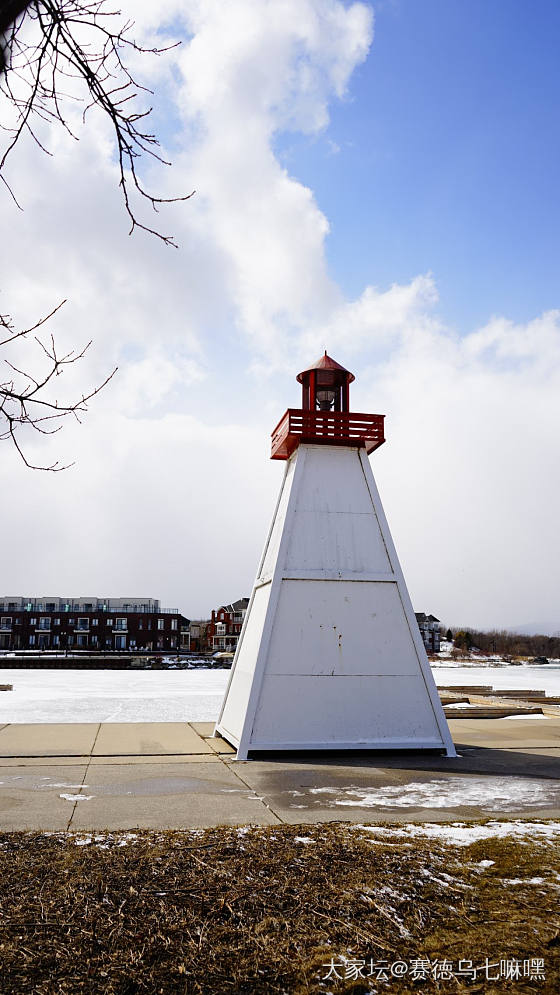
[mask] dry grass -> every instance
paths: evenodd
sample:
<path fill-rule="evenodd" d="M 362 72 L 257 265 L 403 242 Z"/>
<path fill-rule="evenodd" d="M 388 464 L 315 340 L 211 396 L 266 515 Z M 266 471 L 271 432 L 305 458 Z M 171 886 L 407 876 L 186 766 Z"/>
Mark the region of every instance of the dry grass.
<path fill-rule="evenodd" d="M 169 993 L 216 995 L 223 993 L 341 993 L 442 991 L 449 992 L 557 992 L 560 988 L 560 854 L 552 843 L 494 839 L 463 847 L 425 840 L 404 841 L 402 836 L 381 836 L 342 824 L 307 826 L 127 834 L 90 837 L 84 834 L 7 834 L 0 838 L 2 896 L 0 912 L 0 992 L 46 995 Z M 383 982 L 367 976 L 370 962 L 420 959 L 457 961 L 465 957 L 478 965 L 489 960 L 545 958 L 546 981 L 514 980 L 429 979 L 419 984 L 406 979 Z M 323 980 L 331 957 L 340 964 L 340 956 L 366 961 L 365 977 Z M 544 879 L 542 884 L 528 884 L 535 875 Z M 490 867 L 480 867 L 481 860 L 495 861 Z M 513 877 L 527 883 L 508 885 Z"/>

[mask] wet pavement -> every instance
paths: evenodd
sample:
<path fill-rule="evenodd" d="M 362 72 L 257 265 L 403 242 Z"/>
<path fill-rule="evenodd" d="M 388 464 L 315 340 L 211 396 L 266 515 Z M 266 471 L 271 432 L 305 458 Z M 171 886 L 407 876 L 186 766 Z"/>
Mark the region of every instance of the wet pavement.
<path fill-rule="evenodd" d="M 181 828 L 247 824 L 310 823 L 329 821 L 372 822 L 447 822 L 495 818 L 560 818 L 560 718 L 552 716 L 541 721 L 496 719 L 459 719 L 448 722 L 459 756 L 452 759 L 427 751 L 263 755 L 240 763 L 230 745 L 212 735 L 213 723 L 125 723 L 7 724 L 0 728 L 0 830 L 96 830 Z"/>

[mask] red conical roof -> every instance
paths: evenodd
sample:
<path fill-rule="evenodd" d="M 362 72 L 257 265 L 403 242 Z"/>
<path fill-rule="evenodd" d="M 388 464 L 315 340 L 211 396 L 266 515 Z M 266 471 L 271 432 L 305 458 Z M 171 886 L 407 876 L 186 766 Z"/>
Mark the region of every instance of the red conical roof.
<path fill-rule="evenodd" d="M 355 379 L 354 375 L 328 356 L 326 350 L 324 354 L 318 361 L 307 368 L 297 375 L 297 381 L 301 383 L 304 374 L 313 370 L 323 370 L 336 371 L 348 374 L 349 379 L 349 383 L 353 382 Z"/>

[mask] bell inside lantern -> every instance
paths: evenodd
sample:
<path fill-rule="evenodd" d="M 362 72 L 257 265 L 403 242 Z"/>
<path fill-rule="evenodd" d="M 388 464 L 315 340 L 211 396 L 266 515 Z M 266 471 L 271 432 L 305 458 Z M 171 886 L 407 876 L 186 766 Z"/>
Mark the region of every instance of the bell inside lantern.
<path fill-rule="evenodd" d="M 316 394 L 317 407 L 322 411 L 330 411 L 335 403 L 336 391 L 334 387 L 328 388 L 317 389 Z"/>

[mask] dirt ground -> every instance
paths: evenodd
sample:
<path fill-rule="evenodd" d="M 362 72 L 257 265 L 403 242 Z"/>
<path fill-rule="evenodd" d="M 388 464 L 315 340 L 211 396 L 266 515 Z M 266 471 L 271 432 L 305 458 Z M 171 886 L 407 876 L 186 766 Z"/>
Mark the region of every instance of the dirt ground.
<path fill-rule="evenodd" d="M 560 855 L 557 837 L 534 834 L 529 824 L 525 835 L 480 840 L 468 846 L 412 835 L 402 829 L 331 824 L 104 834 L 6 834 L 0 837 L 0 992 L 21 995 L 95 995 L 259 993 L 347 993 L 408 992 L 547 993 L 560 991 Z"/>

